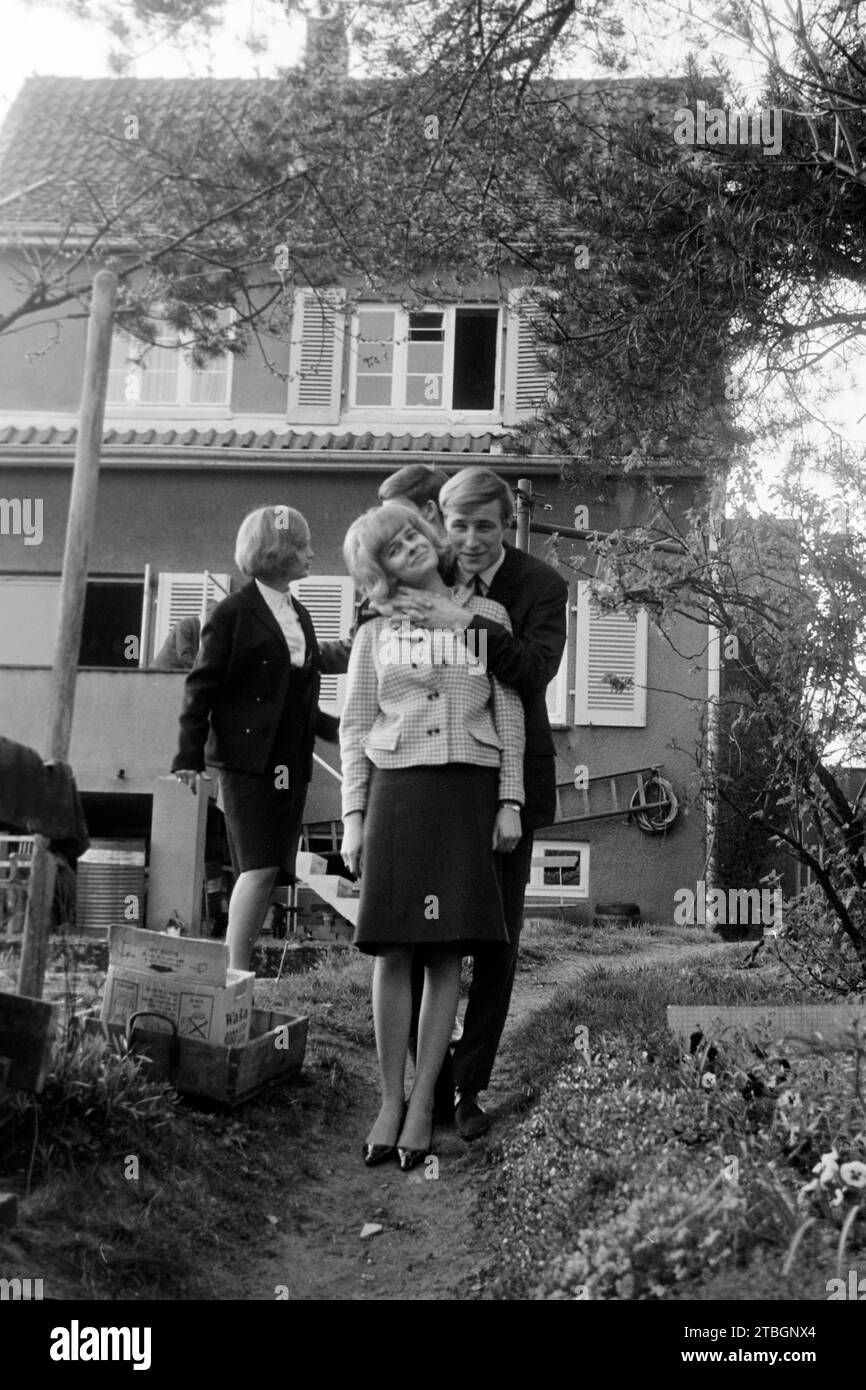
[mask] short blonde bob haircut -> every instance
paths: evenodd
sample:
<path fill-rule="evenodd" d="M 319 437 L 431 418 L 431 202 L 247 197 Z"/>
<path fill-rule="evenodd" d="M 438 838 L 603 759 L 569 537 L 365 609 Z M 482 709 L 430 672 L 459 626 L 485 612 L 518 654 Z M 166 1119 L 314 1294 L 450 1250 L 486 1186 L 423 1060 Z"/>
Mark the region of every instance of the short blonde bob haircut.
<path fill-rule="evenodd" d="M 490 468 L 477 466 L 461 469 L 444 484 L 439 495 L 439 506 L 443 516 L 451 509 L 466 510 L 493 502 L 499 503 L 503 525 L 508 526 L 512 520 L 514 512 L 514 498 L 508 484 Z"/>
<path fill-rule="evenodd" d="M 389 601 L 397 586 L 397 581 L 385 570 L 381 557 L 387 546 L 403 527 L 410 524 L 429 541 L 439 558 L 440 572 L 447 567 L 453 556 L 450 544 L 439 536 L 419 511 L 410 504 L 394 501 L 369 510 L 350 525 L 344 543 L 343 552 L 346 565 L 356 585 L 374 605 Z"/>
<path fill-rule="evenodd" d="M 289 506 L 264 506 L 246 516 L 238 531 L 235 550 L 235 562 L 238 569 L 248 577 L 260 580 L 264 583 L 282 576 L 297 550 L 306 545 L 310 535 L 308 524 L 302 514 Z"/>

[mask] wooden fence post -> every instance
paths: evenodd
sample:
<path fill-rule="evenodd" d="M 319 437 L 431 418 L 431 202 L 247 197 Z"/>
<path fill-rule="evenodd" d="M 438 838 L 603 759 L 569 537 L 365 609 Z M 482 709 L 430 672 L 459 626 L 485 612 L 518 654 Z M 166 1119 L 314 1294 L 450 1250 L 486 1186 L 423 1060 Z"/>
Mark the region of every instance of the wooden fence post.
<path fill-rule="evenodd" d="M 94 276 L 86 349 L 78 435 L 69 506 L 59 606 L 59 622 L 53 669 L 47 759 L 66 764 L 68 757 L 86 590 L 88 553 L 93 531 L 114 311 L 118 282 L 115 273 L 103 269 Z M 46 837 L 40 834 L 36 838 L 25 920 L 18 980 L 18 994 L 41 1000 L 47 956 L 53 890 L 56 865 Z"/>

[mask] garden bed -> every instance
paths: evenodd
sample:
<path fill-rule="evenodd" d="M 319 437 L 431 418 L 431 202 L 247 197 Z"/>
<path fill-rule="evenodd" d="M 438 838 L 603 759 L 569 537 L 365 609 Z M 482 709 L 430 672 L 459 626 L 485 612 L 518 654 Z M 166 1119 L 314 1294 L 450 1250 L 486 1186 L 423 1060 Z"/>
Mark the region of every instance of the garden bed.
<path fill-rule="evenodd" d="M 864 1247 L 866 1194 L 866 1110 L 860 1078 L 864 1049 L 829 1047 L 824 1055 L 790 1058 L 780 1055 L 768 1034 L 688 1055 L 666 1030 L 667 1003 L 748 1004 L 811 1002 L 772 964 L 751 972 L 732 967 L 737 953 L 728 946 L 722 959 L 671 975 L 666 968 L 593 972 L 531 1020 L 516 1047 L 527 1058 L 526 1085 L 542 1076 L 537 1105 L 504 1146 L 503 1163 L 489 1181 L 480 1206 L 480 1222 L 493 1223 L 500 1252 L 489 1297 L 512 1299 L 827 1299 L 830 1279 L 846 1276 Z"/>

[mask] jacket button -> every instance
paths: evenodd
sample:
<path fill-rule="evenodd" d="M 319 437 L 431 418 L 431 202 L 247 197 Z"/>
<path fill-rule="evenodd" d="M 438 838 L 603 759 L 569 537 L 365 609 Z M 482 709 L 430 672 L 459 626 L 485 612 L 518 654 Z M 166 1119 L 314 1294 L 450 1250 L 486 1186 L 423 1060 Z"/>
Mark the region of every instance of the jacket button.
<path fill-rule="evenodd" d="M 439 691 L 433 692 L 427 695 L 428 700 L 433 700 L 439 698 Z"/>
<path fill-rule="evenodd" d="M 437 727 L 426 730 L 428 735 L 434 735 L 439 733 L 440 729 Z"/>
<path fill-rule="evenodd" d="M 250 729 L 248 728 L 243 731 L 247 734 L 251 733 L 250 732 Z"/>

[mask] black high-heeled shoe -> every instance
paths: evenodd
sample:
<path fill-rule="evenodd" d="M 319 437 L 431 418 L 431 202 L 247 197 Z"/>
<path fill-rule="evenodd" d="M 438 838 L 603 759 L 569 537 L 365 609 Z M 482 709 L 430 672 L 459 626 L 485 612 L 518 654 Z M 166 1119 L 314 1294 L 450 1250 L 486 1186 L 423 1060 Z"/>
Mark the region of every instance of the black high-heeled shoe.
<path fill-rule="evenodd" d="M 397 1154 L 397 1144 L 396 1140 L 390 1144 L 380 1144 L 365 1142 L 362 1148 L 363 1162 L 368 1167 L 377 1166 L 387 1161 Z M 398 1137 L 405 1121 L 406 1109 L 405 1103 L 403 1113 L 397 1132 Z"/>
<path fill-rule="evenodd" d="M 398 1164 L 402 1172 L 409 1172 L 424 1162 L 431 1153 L 432 1149 L 434 1126 L 431 1122 L 430 1136 L 426 1148 L 419 1149 L 397 1146 Z"/>

